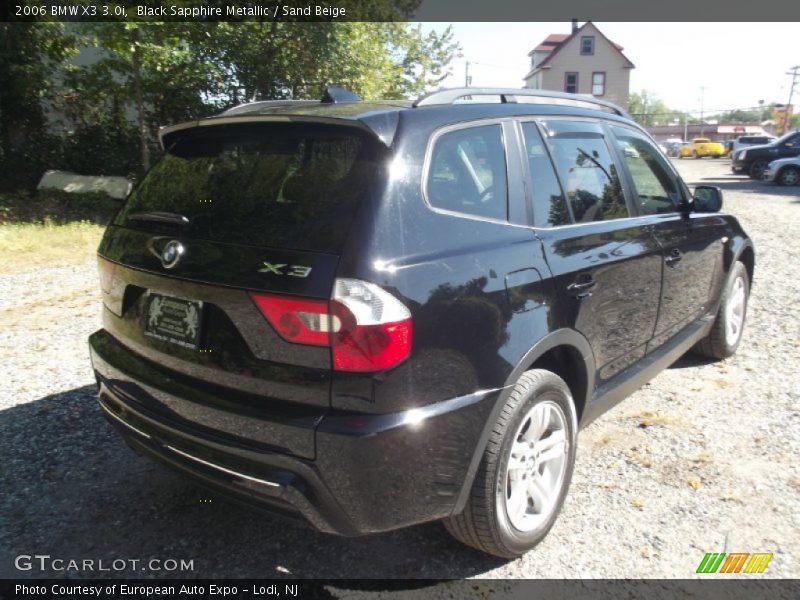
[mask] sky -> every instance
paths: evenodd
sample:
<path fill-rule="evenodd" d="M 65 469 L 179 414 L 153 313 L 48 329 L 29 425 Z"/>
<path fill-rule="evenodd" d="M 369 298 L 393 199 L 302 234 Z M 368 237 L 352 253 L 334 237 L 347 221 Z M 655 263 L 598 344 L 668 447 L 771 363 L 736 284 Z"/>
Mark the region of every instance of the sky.
<path fill-rule="evenodd" d="M 631 92 L 646 90 L 653 93 L 672 109 L 699 113 L 702 104 L 706 113 L 737 108 L 758 107 L 758 101 L 787 103 L 792 79 L 786 72 L 800 62 L 800 23 L 616 23 L 594 22 L 608 38 L 624 47 L 624 54 L 636 65 L 631 74 Z M 461 44 L 463 57 L 455 59 L 452 67 L 453 75 L 442 83 L 446 87 L 464 86 L 465 64 L 469 60 L 473 86 L 498 87 L 522 87 L 529 68 L 528 52 L 550 33 L 570 33 L 570 22 L 554 23 L 453 23 L 454 38 Z M 423 31 L 444 29 L 448 23 L 422 23 Z M 795 107 L 800 101 L 800 77 L 792 100 Z"/>

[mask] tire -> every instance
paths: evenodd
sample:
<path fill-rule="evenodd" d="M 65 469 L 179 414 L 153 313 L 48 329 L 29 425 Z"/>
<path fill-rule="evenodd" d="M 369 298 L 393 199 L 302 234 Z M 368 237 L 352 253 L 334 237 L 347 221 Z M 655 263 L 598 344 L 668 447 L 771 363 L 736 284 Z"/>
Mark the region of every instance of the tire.
<path fill-rule="evenodd" d="M 497 418 L 487 444 L 464 511 L 445 520 L 444 524 L 449 533 L 463 543 L 489 554 L 504 558 L 516 558 L 537 545 L 547 534 L 555 522 L 567 492 L 574 467 L 577 432 L 577 416 L 569 388 L 562 379 L 549 371 L 534 368 L 521 376 Z M 551 454 L 547 461 L 540 460 L 544 453 Z M 512 489 L 524 493 L 510 497 Z M 509 469 L 509 462 L 517 466 Z M 512 501 L 518 509 L 513 511 Z"/>
<path fill-rule="evenodd" d="M 748 174 L 751 179 L 761 180 L 764 172 L 767 166 L 767 161 L 763 159 L 756 159 L 750 166 L 748 170 Z"/>
<path fill-rule="evenodd" d="M 712 157 L 713 159 L 717 159 L 721 158 L 721 155 L 713 155 Z"/>
<path fill-rule="evenodd" d="M 711 330 L 707 336 L 694 347 L 695 352 L 714 359 L 722 359 L 732 356 L 737 350 L 740 343 L 746 319 L 747 306 L 749 299 L 750 283 L 747 270 L 743 263 L 737 261 L 734 265 L 730 276 L 723 293 L 718 312 Z"/>
<path fill-rule="evenodd" d="M 778 174 L 776 178 L 777 183 L 782 186 L 795 186 L 800 184 L 800 169 L 796 167 L 788 166 L 782 169 Z"/>
<path fill-rule="evenodd" d="M 701 158 L 697 151 L 695 150 L 693 151 L 692 152 L 692 157 L 695 159 L 699 159 Z"/>

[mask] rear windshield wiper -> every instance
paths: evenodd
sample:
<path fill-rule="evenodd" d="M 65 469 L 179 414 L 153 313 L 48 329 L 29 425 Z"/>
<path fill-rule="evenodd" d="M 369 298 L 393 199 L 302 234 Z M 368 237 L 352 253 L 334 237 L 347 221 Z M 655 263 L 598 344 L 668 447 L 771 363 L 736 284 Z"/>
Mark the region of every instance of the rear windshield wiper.
<path fill-rule="evenodd" d="M 190 222 L 189 218 L 183 215 L 175 213 L 154 211 L 150 212 L 140 212 L 127 215 L 126 220 L 150 222 L 181 226 L 182 227 L 188 226 Z"/>

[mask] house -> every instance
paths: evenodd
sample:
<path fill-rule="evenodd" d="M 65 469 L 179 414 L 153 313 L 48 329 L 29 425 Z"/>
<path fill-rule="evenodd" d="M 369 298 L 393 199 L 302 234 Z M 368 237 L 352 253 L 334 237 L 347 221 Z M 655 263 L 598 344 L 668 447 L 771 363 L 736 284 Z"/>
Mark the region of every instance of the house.
<path fill-rule="evenodd" d="M 623 48 L 610 40 L 590 21 L 580 27 L 573 19 L 571 34 L 551 34 L 530 52 L 531 69 L 524 79 L 526 88 L 561 91 L 580 94 L 587 94 L 610 101 L 624 108 L 628 108 L 630 72 L 635 66 L 622 52 Z"/>

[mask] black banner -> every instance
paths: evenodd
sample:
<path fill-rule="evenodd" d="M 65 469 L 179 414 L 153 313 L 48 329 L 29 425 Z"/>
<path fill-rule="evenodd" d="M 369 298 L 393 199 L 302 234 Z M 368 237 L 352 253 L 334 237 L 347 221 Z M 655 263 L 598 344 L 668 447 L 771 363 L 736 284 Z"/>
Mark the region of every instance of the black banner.
<path fill-rule="evenodd" d="M 412 21 L 435 22 L 549 22 L 579 20 L 641 22 L 781 22 L 800 21 L 800 3 L 795 0 L 762 0 L 756 3 L 725 0 L 672 0 L 668 3 L 637 0 L 500 0 L 493 2 L 478 0 L 9 0 L 0 6 L 0 21 L 68 21 L 79 22 L 102 21 L 159 21 L 182 22 L 221 21 Z"/>
<path fill-rule="evenodd" d="M 0 598 L 40 600 L 47 599 L 148 599 L 152 600 L 216 598 L 227 600 L 302 600 L 348 598 L 353 597 L 362 598 L 381 592 L 392 592 L 392 598 L 450 598 L 552 600 L 599 600 L 640 599 L 654 600 L 678 598 L 704 600 L 793 600 L 800 596 L 800 583 L 796 580 L 714 578 L 694 580 L 451 580 L 257 580 L 253 579 L 209 580 L 87 580 L 0 580 Z"/>

